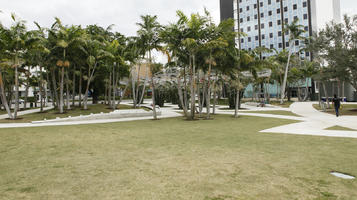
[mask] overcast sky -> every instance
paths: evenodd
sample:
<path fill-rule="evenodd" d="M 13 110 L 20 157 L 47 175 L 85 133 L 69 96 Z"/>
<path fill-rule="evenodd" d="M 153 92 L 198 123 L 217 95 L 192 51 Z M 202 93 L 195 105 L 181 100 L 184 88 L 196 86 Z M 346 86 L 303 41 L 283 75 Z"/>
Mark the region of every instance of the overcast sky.
<path fill-rule="evenodd" d="M 149 14 L 158 16 L 161 23 L 165 24 L 176 20 L 176 10 L 181 10 L 188 14 L 195 12 L 202 12 L 205 6 L 210 11 L 215 21 L 219 22 L 219 0 L 1 0 L 0 3 L 0 21 L 7 26 L 11 23 L 10 13 L 14 12 L 17 16 L 26 21 L 29 28 L 34 28 L 33 21 L 37 22 L 43 26 L 49 27 L 54 21 L 55 16 L 60 18 L 64 24 L 75 24 L 80 25 L 97 24 L 105 27 L 111 24 L 115 24 L 114 30 L 126 35 L 135 35 L 137 27 L 135 23 L 140 21 L 140 15 L 144 15 Z M 341 0 L 342 13 L 357 14 L 357 0 Z"/>

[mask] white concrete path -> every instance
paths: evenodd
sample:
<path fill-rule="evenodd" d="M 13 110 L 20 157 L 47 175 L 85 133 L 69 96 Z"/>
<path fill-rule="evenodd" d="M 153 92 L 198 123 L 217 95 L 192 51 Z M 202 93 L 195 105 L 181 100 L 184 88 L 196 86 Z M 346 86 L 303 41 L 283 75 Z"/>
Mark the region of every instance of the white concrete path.
<path fill-rule="evenodd" d="M 18 112 L 18 116 L 29 114 L 40 112 L 40 108 L 36 108 L 38 109 L 32 109 L 24 111 L 22 111 Z M 4 115 L 0 115 L 0 119 L 4 119 L 9 118 L 8 114 L 2 114 Z M 53 106 L 48 106 L 50 107 L 44 107 L 43 110 L 45 111 L 53 109 Z"/>
<path fill-rule="evenodd" d="M 340 131 L 324 130 L 324 129 L 335 126 L 341 126 L 357 130 L 357 116 L 344 116 L 337 118 L 333 115 L 328 114 L 317 111 L 312 106 L 313 102 L 299 102 L 291 105 L 290 108 L 272 107 L 266 107 L 262 108 L 244 105 L 243 106 L 246 110 L 239 111 L 239 115 L 246 116 L 251 116 L 271 118 L 286 119 L 300 121 L 300 122 L 260 131 L 263 133 L 282 133 L 287 134 L 308 135 L 321 136 L 338 137 L 357 138 L 357 131 Z M 85 121 L 55 122 L 41 124 L 25 123 L 12 123 L 0 124 L 0 128 L 36 127 L 45 126 L 57 126 L 74 125 L 87 124 L 108 123 L 128 121 L 143 120 L 152 119 L 151 115 L 150 117 L 139 117 L 115 119 L 89 120 Z M 177 105 L 165 104 L 165 107 L 161 108 L 161 116 L 158 118 L 163 118 L 178 117 L 182 116 L 182 111 L 177 110 Z M 244 111 L 273 111 L 278 110 L 290 111 L 302 117 L 293 116 L 279 115 L 255 113 L 247 113 Z M 217 106 L 216 114 L 228 114 L 233 115 L 234 111 L 232 110 L 226 110 L 227 107 L 223 106 Z M 20 115 L 38 112 L 39 108 L 34 110 L 31 110 L 20 112 Z M 123 101 L 121 104 L 132 105 L 131 101 Z M 146 100 L 144 105 L 149 105 L 152 103 L 148 100 Z M 52 109 L 50 107 L 45 109 Z M 4 116 L 0 116 L 0 118 Z"/>
<path fill-rule="evenodd" d="M 304 118 L 304 122 L 296 123 L 273 128 L 261 131 L 265 133 L 283 133 L 287 134 L 308 135 L 321 136 L 338 137 L 357 138 L 357 117 L 355 116 L 342 116 L 337 118 L 336 116 L 318 111 L 314 109 L 312 105 L 317 102 L 297 102 L 289 106 L 292 112 L 301 116 Z M 324 130 L 334 126 L 341 126 L 356 130 L 356 131 L 344 131 Z"/>

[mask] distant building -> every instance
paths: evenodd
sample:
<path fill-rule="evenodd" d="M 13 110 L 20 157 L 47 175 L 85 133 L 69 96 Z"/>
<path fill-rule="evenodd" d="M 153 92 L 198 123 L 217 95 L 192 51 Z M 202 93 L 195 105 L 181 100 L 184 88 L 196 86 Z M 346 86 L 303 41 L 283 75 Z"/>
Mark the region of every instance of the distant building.
<path fill-rule="evenodd" d="M 306 32 L 303 34 L 306 38 L 310 37 L 313 33 L 323 29 L 327 23 L 333 20 L 336 22 L 341 22 L 341 17 L 340 0 L 220 0 L 221 20 L 233 18 L 235 23 L 235 31 L 246 33 L 245 37 L 236 38 L 236 43 L 239 48 L 245 50 L 252 50 L 258 47 L 263 47 L 271 49 L 275 49 L 279 52 L 289 47 L 289 35 L 284 33 L 283 29 L 285 24 L 289 24 L 299 18 L 299 24 L 303 25 Z M 304 48 L 304 41 L 295 40 L 294 54 Z M 354 93 L 350 86 L 346 84 L 347 91 L 345 94 L 349 100 L 354 100 Z M 303 59 L 312 59 L 313 57 L 310 52 L 300 52 L 299 56 Z M 319 92 L 313 81 L 309 81 L 310 83 L 309 87 L 314 92 Z M 279 89 L 273 85 L 271 94 L 277 93 Z M 272 55 L 273 53 L 262 54 L 262 59 Z"/>

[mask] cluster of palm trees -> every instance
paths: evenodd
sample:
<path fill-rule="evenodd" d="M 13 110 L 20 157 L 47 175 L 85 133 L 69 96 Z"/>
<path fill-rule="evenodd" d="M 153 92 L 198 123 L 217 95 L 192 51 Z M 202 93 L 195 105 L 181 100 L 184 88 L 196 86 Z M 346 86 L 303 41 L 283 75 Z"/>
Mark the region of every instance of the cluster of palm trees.
<path fill-rule="evenodd" d="M 131 87 L 131 94 L 135 107 L 139 106 L 144 94 L 146 81 L 141 81 L 134 66 L 142 61 L 148 65 L 151 72 L 150 85 L 152 90 L 153 116 L 156 120 L 155 89 L 160 82 L 154 77 L 163 67 L 153 61 L 153 52 L 161 52 L 169 59 L 164 67 L 174 69 L 177 73 L 175 82 L 180 103 L 187 118 L 193 120 L 197 114 L 202 118 L 203 108 L 206 107 L 206 119 L 211 117 L 211 100 L 213 96 L 213 114 L 215 110 L 217 93 L 224 88 L 235 92 L 235 117 L 238 117 L 239 103 L 245 88 L 250 82 L 267 83 L 274 81 L 281 84 L 282 89 L 281 100 L 285 95 L 285 86 L 288 79 L 288 73 L 291 62 L 292 52 L 283 51 L 268 59 L 263 60 L 261 55 L 272 51 L 264 48 L 258 48 L 252 51 L 246 51 L 236 47 L 235 38 L 245 34 L 234 32 L 234 20 L 224 21 L 217 25 L 213 22 L 209 13 L 185 15 L 182 11 L 177 11 L 177 21 L 166 25 L 161 25 L 157 20 L 157 16 L 141 16 L 141 22 L 137 24 L 139 29 L 136 37 L 126 37 L 121 34 L 111 30 L 112 26 L 105 28 L 95 25 L 90 25 L 84 28 L 76 25 L 63 25 L 58 17 L 50 28 L 45 28 L 36 23 L 37 30 L 26 30 L 25 22 L 12 15 L 14 24 L 9 28 L 0 25 L 0 83 L 1 101 L 11 119 L 16 119 L 19 108 L 19 85 L 25 85 L 27 89 L 34 83 L 39 89 L 41 112 L 46 102 L 47 90 L 60 114 L 74 106 L 78 96 L 79 105 L 88 110 L 88 93 L 92 93 L 94 102 L 98 96 L 105 96 L 105 102 L 115 109 L 122 100 L 116 101 L 116 92 L 123 78 L 132 79 L 126 84 L 124 92 Z M 286 27 L 291 35 L 291 43 L 300 38 L 301 28 L 296 21 Z M 263 69 L 271 69 L 274 74 L 263 80 L 256 74 Z M 16 103 L 12 114 L 10 101 L 14 98 Z M 249 72 L 253 77 L 246 77 L 243 72 Z M 34 69 L 38 75 L 36 77 L 31 74 Z M 27 100 L 25 95 L 25 106 Z"/>

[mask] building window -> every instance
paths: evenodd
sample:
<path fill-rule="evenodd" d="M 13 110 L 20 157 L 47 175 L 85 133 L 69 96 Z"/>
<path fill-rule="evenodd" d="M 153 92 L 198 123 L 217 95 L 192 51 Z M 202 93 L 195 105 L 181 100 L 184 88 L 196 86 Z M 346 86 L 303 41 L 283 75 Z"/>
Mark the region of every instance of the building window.
<path fill-rule="evenodd" d="M 255 19 L 258 19 L 258 15 L 256 13 L 254 16 Z"/>
<path fill-rule="evenodd" d="M 268 15 L 271 16 L 272 16 L 272 11 L 268 11 Z"/>
<path fill-rule="evenodd" d="M 271 38 L 273 38 L 273 33 L 270 33 L 269 36 Z"/>
<path fill-rule="evenodd" d="M 247 19 L 247 21 L 250 21 L 250 16 L 248 16 Z"/>
<path fill-rule="evenodd" d="M 241 39 L 241 43 L 244 43 L 244 39 Z"/>
<path fill-rule="evenodd" d="M 281 25 L 281 20 L 277 20 L 277 25 Z"/>
<path fill-rule="evenodd" d="M 264 18 L 264 13 L 261 13 L 261 18 Z"/>
<path fill-rule="evenodd" d="M 258 25 L 255 25 L 255 30 L 258 30 Z"/>
<path fill-rule="evenodd" d="M 265 38 L 265 34 L 262 34 L 262 40 L 266 39 Z"/>
<path fill-rule="evenodd" d="M 282 48 L 282 43 L 279 43 L 278 46 L 280 48 Z"/>
<path fill-rule="evenodd" d="M 309 30 L 308 26 L 305 26 L 304 29 L 305 31 L 309 31 Z"/>
<path fill-rule="evenodd" d="M 277 14 L 280 14 L 280 9 L 277 9 Z"/>
<path fill-rule="evenodd" d="M 287 12 L 288 11 L 288 7 L 284 7 L 284 12 Z"/>
<path fill-rule="evenodd" d="M 306 14 L 303 15 L 304 20 L 306 20 L 308 17 L 308 15 Z"/>
<path fill-rule="evenodd" d="M 272 44 L 270 44 L 270 49 L 273 49 L 274 47 L 274 45 Z"/>
<path fill-rule="evenodd" d="M 240 31 L 241 32 L 242 32 L 243 34 L 244 30 L 242 27 Z"/>
<path fill-rule="evenodd" d="M 299 19 L 298 18 L 297 16 L 294 16 L 294 19 L 295 21 Z"/>
<path fill-rule="evenodd" d="M 242 7 L 241 9 L 240 7 L 240 13 L 244 12 L 243 11 Z"/>
<path fill-rule="evenodd" d="M 247 5 L 246 10 L 249 11 L 249 6 L 248 7 Z"/>
<path fill-rule="evenodd" d="M 289 47 L 289 42 L 286 42 L 286 47 Z"/>
<path fill-rule="evenodd" d="M 263 22 L 261 25 L 261 29 L 264 29 L 265 26 Z"/>
<path fill-rule="evenodd" d="M 278 36 L 282 36 L 282 32 L 280 30 L 278 33 Z"/>
<path fill-rule="evenodd" d="M 308 58 L 310 56 L 310 52 L 306 52 L 305 54 Z"/>
<path fill-rule="evenodd" d="M 307 2 L 303 2 L 303 7 L 307 7 Z"/>
<path fill-rule="evenodd" d="M 293 7 L 294 10 L 298 9 L 297 8 L 297 4 L 294 4 Z"/>
<path fill-rule="evenodd" d="M 268 0 L 268 5 L 271 5 L 271 0 Z"/>
<path fill-rule="evenodd" d="M 240 18 L 240 23 L 243 23 L 243 18 Z"/>
<path fill-rule="evenodd" d="M 255 36 L 255 39 L 256 41 L 260 39 L 259 38 L 258 36 Z"/>
<path fill-rule="evenodd" d="M 296 46 L 299 46 L 299 40 L 296 40 L 295 43 Z"/>
<path fill-rule="evenodd" d="M 249 25 L 247 28 L 247 32 L 250 32 L 251 31 L 251 27 Z"/>
<path fill-rule="evenodd" d="M 251 37 L 248 37 L 248 42 L 251 42 Z"/>
<path fill-rule="evenodd" d="M 269 27 L 272 27 L 273 25 L 273 23 L 271 22 L 269 22 Z"/>
<path fill-rule="evenodd" d="M 263 7 L 263 2 L 260 2 L 260 7 Z"/>
<path fill-rule="evenodd" d="M 254 9 L 257 9 L 257 4 L 254 4 Z"/>
<path fill-rule="evenodd" d="M 285 22 L 287 25 L 289 21 L 288 18 L 285 18 Z"/>
<path fill-rule="evenodd" d="M 280 2 L 280 0 L 276 0 L 276 2 Z"/>

